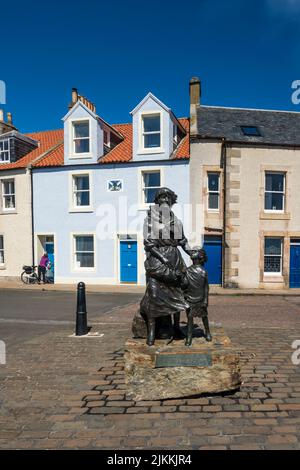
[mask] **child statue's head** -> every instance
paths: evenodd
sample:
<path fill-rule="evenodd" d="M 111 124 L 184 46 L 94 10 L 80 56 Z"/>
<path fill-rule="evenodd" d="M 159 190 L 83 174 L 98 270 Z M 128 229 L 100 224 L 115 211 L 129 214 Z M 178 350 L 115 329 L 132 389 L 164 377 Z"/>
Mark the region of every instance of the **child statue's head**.
<path fill-rule="evenodd" d="M 202 265 L 206 263 L 207 261 L 207 256 L 206 251 L 202 248 L 198 247 L 194 247 L 192 250 L 191 257 L 193 264 L 198 264 Z"/>

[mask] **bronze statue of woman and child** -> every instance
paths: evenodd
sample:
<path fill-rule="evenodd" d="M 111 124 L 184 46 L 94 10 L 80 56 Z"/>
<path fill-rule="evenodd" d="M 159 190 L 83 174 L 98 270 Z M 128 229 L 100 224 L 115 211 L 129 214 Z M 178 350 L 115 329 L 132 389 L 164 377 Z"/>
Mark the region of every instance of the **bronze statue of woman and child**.
<path fill-rule="evenodd" d="M 156 336 L 163 338 L 182 338 L 182 333 L 179 327 L 180 319 L 180 312 L 187 311 L 187 332 L 185 346 L 191 346 L 193 334 L 193 317 L 202 317 L 206 340 L 211 342 L 212 338 L 210 332 L 207 312 L 209 287 L 207 273 L 203 266 L 207 260 L 205 250 L 197 247 L 191 249 L 184 235 L 182 223 L 175 215 L 171 209 L 177 200 L 177 195 L 168 188 L 160 188 L 155 195 L 154 205 L 148 210 L 144 225 L 144 244 L 146 255 L 145 265 L 147 288 L 140 305 L 140 312 L 147 325 L 147 343 L 150 347 L 154 344 Z M 180 252 L 179 246 L 191 257 L 192 265 L 187 267 Z M 158 334 L 158 323 L 169 325 L 167 332 Z"/>

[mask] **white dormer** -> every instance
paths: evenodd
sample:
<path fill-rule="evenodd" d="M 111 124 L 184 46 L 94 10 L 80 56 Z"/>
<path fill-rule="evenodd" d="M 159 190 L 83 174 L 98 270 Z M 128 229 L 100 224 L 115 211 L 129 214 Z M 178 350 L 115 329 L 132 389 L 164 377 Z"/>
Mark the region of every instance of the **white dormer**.
<path fill-rule="evenodd" d="M 170 109 L 151 93 L 148 93 L 144 99 L 132 110 L 131 114 L 133 118 L 133 160 L 138 161 L 156 160 L 169 159 L 174 149 L 174 142 L 177 141 L 177 128 L 178 122 Z"/>
<path fill-rule="evenodd" d="M 85 105 L 82 101 L 78 100 L 63 119 L 64 123 L 64 164 L 71 164 L 97 163 L 99 157 L 104 154 L 103 129 L 103 125 L 94 112 Z"/>

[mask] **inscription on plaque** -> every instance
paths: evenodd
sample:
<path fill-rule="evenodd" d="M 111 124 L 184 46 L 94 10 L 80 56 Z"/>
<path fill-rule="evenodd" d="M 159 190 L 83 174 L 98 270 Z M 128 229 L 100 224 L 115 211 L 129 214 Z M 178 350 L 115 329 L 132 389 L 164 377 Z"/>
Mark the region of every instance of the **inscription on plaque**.
<path fill-rule="evenodd" d="M 212 358 L 210 354 L 169 354 L 166 353 L 162 354 L 157 354 L 155 360 L 155 368 L 168 367 L 207 367 L 212 365 Z"/>

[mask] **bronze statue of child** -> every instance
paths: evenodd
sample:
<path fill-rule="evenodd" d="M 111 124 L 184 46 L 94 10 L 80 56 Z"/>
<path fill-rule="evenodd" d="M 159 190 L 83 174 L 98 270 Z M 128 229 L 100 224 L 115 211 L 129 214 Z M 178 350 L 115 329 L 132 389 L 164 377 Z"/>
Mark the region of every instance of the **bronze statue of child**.
<path fill-rule="evenodd" d="M 202 318 L 205 331 L 205 336 L 207 341 L 212 341 L 212 338 L 209 327 L 208 314 L 207 310 L 208 304 L 208 297 L 209 291 L 208 276 L 207 272 L 203 266 L 207 260 L 206 250 L 196 247 L 190 251 L 191 252 L 190 256 L 193 262 L 191 266 L 187 268 L 182 286 L 184 294 L 184 296 L 190 307 L 187 310 L 188 324 L 185 345 L 189 347 L 192 343 L 193 329 L 193 321 L 194 317 L 198 317 Z"/>

